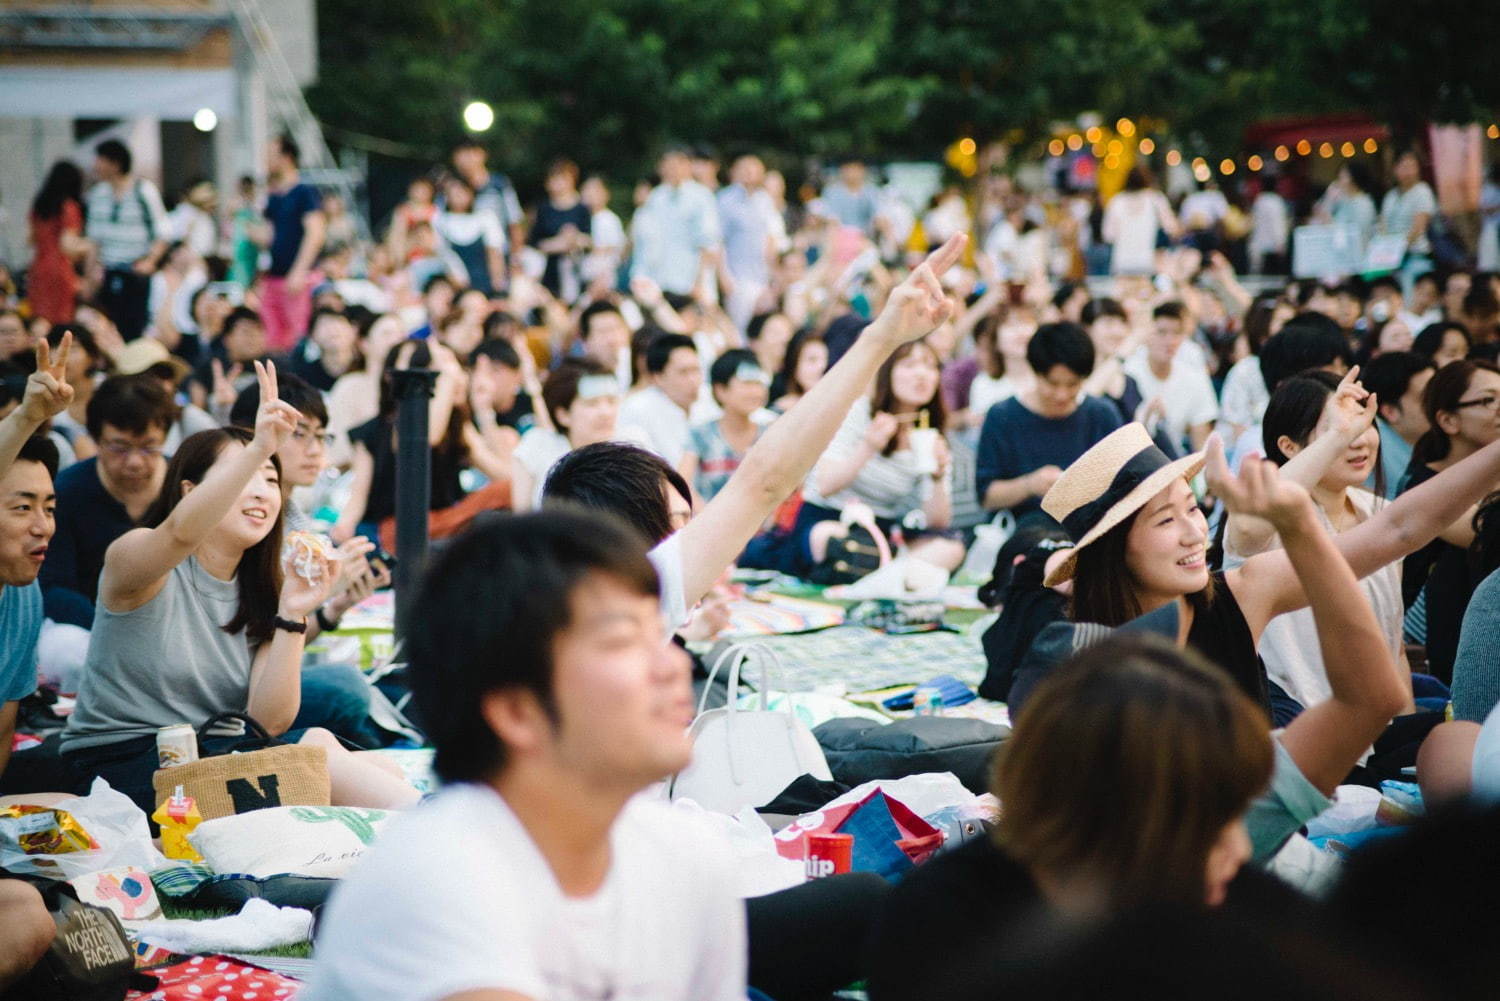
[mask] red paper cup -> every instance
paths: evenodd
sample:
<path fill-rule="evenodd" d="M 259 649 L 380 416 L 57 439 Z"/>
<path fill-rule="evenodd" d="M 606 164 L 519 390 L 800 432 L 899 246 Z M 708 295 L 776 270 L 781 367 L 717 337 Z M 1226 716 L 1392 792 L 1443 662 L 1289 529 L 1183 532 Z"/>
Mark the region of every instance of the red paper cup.
<path fill-rule="evenodd" d="M 835 833 L 815 833 L 807 835 L 806 876 L 808 880 L 851 872 L 854 835 Z"/>

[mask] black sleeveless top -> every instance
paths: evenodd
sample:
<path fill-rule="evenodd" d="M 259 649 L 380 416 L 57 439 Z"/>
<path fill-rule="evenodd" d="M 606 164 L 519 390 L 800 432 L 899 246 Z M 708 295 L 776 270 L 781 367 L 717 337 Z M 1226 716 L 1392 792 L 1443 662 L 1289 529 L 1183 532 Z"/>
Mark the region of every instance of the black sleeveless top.
<path fill-rule="evenodd" d="M 1271 708 L 1266 672 L 1247 621 L 1222 572 L 1212 574 L 1213 585 L 1212 597 L 1205 603 L 1200 595 L 1188 596 L 1195 613 L 1187 638 L 1188 644 L 1227 672 L 1247 695 L 1270 714 Z"/>

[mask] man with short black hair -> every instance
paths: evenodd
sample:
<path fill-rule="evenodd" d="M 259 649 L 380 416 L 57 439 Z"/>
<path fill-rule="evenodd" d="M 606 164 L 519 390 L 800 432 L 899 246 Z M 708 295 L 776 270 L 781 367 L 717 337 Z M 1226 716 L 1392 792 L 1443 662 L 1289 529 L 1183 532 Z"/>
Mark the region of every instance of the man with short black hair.
<path fill-rule="evenodd" d="M 1386 499 L 1393 500 L 1397 496 L 1410 461 L 1413 445 L 1430 427 L 1422 405 L 1423 393 L 1435 370 L 1431 360 L 1411 352 L 1387 352 L 1371 360 L 1361 371 L 1359 381 L 1378 401 L 1376 424 L 1380 437 L 1380 455 Z M 1375 478 L 1373 472 L 1367 487 L 1375 489 Z"/>
<path fill-rule="evenodd" d="M 406 646 L 416 703 L 425 716 L 443 791 L 395 822 L 337 891 L 320 925 L 317 966 L 306 1001 L 578 1001 L 607 998 L 659 1001 L 743 1001 L 746 978 L 745 912 L 735 892 L 734 860 L 721 834 L 691 816 L 636 795 L 689 763 L 693 706 L 688 659 L 663 635 L 655 576 L 640 537 L 610 516 L 574 509 L 496 519 L 468 533 L 436 560 L 416 595 Z"/>
<path fill-rule="evenodd" d="M 178 416 L 178 407 L 159 381 L 147 374 L 112 377 L 101 384 L 87 406 L 87 430 L 98 446 L 98 455 L 68 467 L 56 478 L 58 525 L 41 578 L 47 617 L 56 622 L 92 629 L 99 577 L 108 545 L 137 524 L 162 487 L 167 461 L 163 453 L 167 437 Z"/>
<path fill-rule="evenodd" d="M 692 178 L 692 164 L 687 149 L 675 147 L 664 152 L 659 165 L 661 183 L 653 190 L 632 221 L 632 237 L 635 243 L 634 273 L 651 279 L 667 294 L 687 298 L 712 275 L 720 234 L 717 205 L 710 191 Z"/>
<path fill-rule="evenodd" d="M 19 702 L 37 687 L 37 644 L 44 620 L 43 601 L 37 577 L 44 564 L 55 529 L 56 496 L 53 485 L 58 459 L 57 449 L 40 430 L 47 420 L 66 409 L 73 392 L 66 380 L 66 364 L 71 342 L 66 335 L 54 362 L 45 341 L 37 347 L 37 370 L 28 378 L 21 404 L 0 422 L 0 774 L 9 762 Z"/>
<path fill-rule="evenodd" d="M 646 352 L 646 367 L 649 385 L 627 398 L 620 409 L 619 425 L 637 427 L 646 432 L 655 451 L 676 468 L 687 445 L 690 428 L 689 415 L 702 387 L 703 371 L 693 338 L 684 334 L 662 334 L 652 341 Z"/>
<path fill-rule="evenodd" d="M 474 349 L 470 357 L 470 398 L 476 405 L 475 419 L 482 433 L 487 433 L 487 425 L 492 416 L 496 427 L 510 432 L 517 439 L 535 425 L 535 399 L 526 385 L 526 370 L 517 349 L 506 340 L 486 340 Z M 481 401 L 486 404 L 486 412 L 480 414 L 477 405 Z M 510 447 L 514 448 L 515 441 L 510 441 Z"/>
<path fill-rule="evenodd" d="M 219 421 L 224 421 L 239 392 L 256 383 L 253 362 L 267 360 L 265 328 L 259 313 L 245 305 L 232 309 L 223 322 L 221 333 L 209 346 L 206 357 L 194 370 L 188 381 L 188 391 L 193 404 L 209 412 Z"/>
<path fill-rule="evenodd" d="M 1153 310 L 1153 327 L 1144 344 L 1125 361 L 1125 372 L 1135 379 L 1146 402 L 1147 413 L 1164 424 L 1167 438 L 1176 448 L 1198 451 L 1204 446 L 1218 412 L 1218 404 L 1201 349 L 1189 343 L 1191 328 L 1189 315 L 1181 302 L 1166 302 Z"/>
<path fill-rule="evenodd" d="M 289 370 L 321 392 L 329 392 L 337 379 L 347 372 L 355 356 L 357 345 L 355 326 L 344 311 L 325 307 L 314 311 L 308 326 L 307 334 L 298 342 L 289 359 Z"/>
<path fill-rule="evenodd" d="M 981 504 L 987 511 L 1010 509 L 1019 519 L 1039 510 L 1041 498 L 1068 466 L 1122 423 L 1117 409 L 1105 400 L 1083 394 L 1083 384 L 1094 369 L 1095 351 L 1088 333 L 1073 323 L 1042 324 L 1027 346 L 1027 360 L 1036 377 L 1020 395 L 993 405 L 984 419 L 976 459 L 976 486 Z"/>
<path fill-rule="evenodd" d="M 632 332 L 618 306 L 606 300 L 598 300 L 586 307 L 579 318 L 579 334 L 582 353 L 615 371 L 621 380 L 622 390 L 628 389 L 633 377 L 630 368 L 630 348 Z"/>
<path fill-rule="evenodd" d="M 489 170 L 487 163 L 488 150 L 476 140 L 469 138 L 460 142 L 452 149 L 451 160 L 454 171 L 475 190 L 474 212 L 490 212 L 501 226 L 507 238 L 506 255 L 509 260 L 512 249 L 526 246 L 525 217 L 514 187 L 505 174 Z M 440 196 L 439 205 L 444 203 Z"/>
<path fill-rule="evenodd" d="M 1348 341 L 1334 320 L 1322 313 L 1309 311 L 1296 315 L 1263 344 L 1259 356 L 1259 363 L 1269 398 L 1286 379 L 1310 369 L 1323 369 L 1341 377 L 1350 369 L 1351 356 Z M 1258 421 L 1239 436 L 1226 450 L 1231 468 L 1237 471 L 1246 457 L 1264 455 L 1262 424 Z"/>
<path fill-rule="evenodd" d="M 86 194 L 86 236 L 96 244 L 105 276 L 98 295 L 100 305 L 127 342 L 141 335 L 148 323 L 151 278 L 162 262 L 167 246 L 168 219 L 159 191 L 150 180 L 133 175 L 133 159 L 129 148 L 112 138 L 97 145 L 94 173 L 98 181 Z"/>
<path fill-rule="evenodd" d="M 38 433 L 45 421 L 65 410 L 73 395 L 64 375 L 70 342 L 66 337 L 54 364 L 44 342 L 37 347 L 37 370 L 29 377 L 21 404 L 0 422 L 0 773 L 4 772 L 10 757 L 20 699 L 32 694 L 37 684 L 37 643 L 45 618 L 36 576 L 47 555 L 48 542 L 55 528 L 53 480 L 58 452 L 46 436 Z M 8 989 L 43 957 L 55 934 L 55 925 L 36 889 L 19 880 L 0 880 L 0 994 Z"/>
<path fill-rule="evenodd" d="M 270 188 L 264 211 L 266 226 L 261 233 L 271 259 L 262 283 L 261 312 L 271 352 L 286 353 L 306 331 L 311 312 L 312 272 L 327 233 L 320 192 L 300 180 L 300 147 L 287 135 L 273 139 L 268 148 L 267 163 Z"/>

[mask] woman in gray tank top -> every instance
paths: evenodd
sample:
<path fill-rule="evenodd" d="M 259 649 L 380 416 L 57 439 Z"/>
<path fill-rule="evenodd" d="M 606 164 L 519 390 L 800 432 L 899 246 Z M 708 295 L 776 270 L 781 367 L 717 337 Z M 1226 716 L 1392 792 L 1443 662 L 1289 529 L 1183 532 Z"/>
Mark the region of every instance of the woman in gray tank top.
<path fill-rule="evenodd" d="M 262 400 L 253 434 L 237 427 L 204 431 L 185 438 L 167 470 L 162 492 L 137 527 L 119 538 L 106 553 L 87 659 L 76 707 L 62 738 L 64 755 L 84 774 L 101 775 L 149 812 L 154 808 L 151 778 L 156 768 L 155 734 L 160 727 L 182 723 L 198 726 L 222 711 L 246 712 L 274 735 L 327 748 L 334 804 L 390 808 L 415 803 L 417 791 L 371 757 L 349 753 L 324 729 L 288 732 L 298 710 L 306 617 L 325 600 L 336 575 L 328 559 L 309 577 L 280 570 L 283 502 L 276 451 L 297 424 L 298 412 L 278 398 L 275 367 L 256 365 Z M 241 738 L 204 738 L 204 754 L 228 753 Z"/>

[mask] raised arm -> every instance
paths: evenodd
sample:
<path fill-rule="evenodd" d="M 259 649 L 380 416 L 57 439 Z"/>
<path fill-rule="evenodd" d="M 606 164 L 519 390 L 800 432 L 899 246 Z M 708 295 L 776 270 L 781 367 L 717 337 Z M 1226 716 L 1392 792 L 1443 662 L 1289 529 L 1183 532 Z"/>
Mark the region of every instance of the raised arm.
<path fill-rule="evenodd" d="M 1215 491 L 1231 512 L 1260 518 L 1272 525 L 1282 538 L 1284 555 L 1308 596 L 1318 632 L 1319 645 L 1332 692 L 1330 699 L 1308 708 L 1283 731 L 1282 743 L 1306 778 L 1327 795 L 1333 791 L 1407 700 L 1401 678 L 1375 613 L 1358 585 L 1357 578 L 1319 522 L 1307 489 L 1281 476 L 1273 463 L 1251 460 L 1237 478 L 1220 469 L 1213 478 Z M 1231 589 L 1239 597 L 1237 571 L 1225 575 Z"/>
<path fill-rule="evenodd" d="M 75 392 L 66 379 L 66 366 L 72 343 L 72 333 L 62 335 L 54 362 L 46 338 L 40 340 L 35 350 L 36 368 L 27 381 L 21 404 L 0 422 L 0 476 L 8 470 L 26 442 L 51 418 L 65 411 L 72 401 Z"/>
<path fill-rule="evenodd" d="M 1357 383 L 1359 369 L 1356 365 L 1343 379 L 1334 393 L 1329 396 L 1311 441 L 1279 469 L 1281 478 L 1311 491 L 1333 465 L 1373 422 L 1378 404 L 1375 398 Z M 1272 546 L 1276 533 L 1272 526 L 1261 518 L 1231 513 L 1226 526 L 1226 551 L 1244 558 L 1260 553 Z"/>
<path fill-rule="evenodd" d="M 720 493 L 680 533 L 684 565 L 684 599 L 691 608 L 733 561 L 775 507 L 800 484 L 836 433 L 853 403 L 865 392 L 879 367 L 899 345 L 926 335 L 949 315 L 952 307 L 937 278 L 960 259 L 967 237 L 959 235 L 950 239 L 892 291 L 885 307 L 840 360 L 792 408 L 765 431 Z"/>
<path fill-rule="evenodd" d="M 199 547 L 227 514 L 246 485 L 298 424 L 299 412 L 279 399 L 274 365 L 254 363 L 262 400 L 256 419 L 253 441 L 212 467 L 201 482 L 185 495 L 159 527 L 134 529 L 117 539 L 108 549 L 100 582 L 99 601 L 114 611 L 129 610 L 149 601 L 171 570 Z"/>
<path fill-rule="evenodd" d="M 1396 499 L 1360 525 L 1335 537 L 1334 543 L 1357 577 L 1361 578 L 1423 547 L 1500 484 L 1500 441 L 1491 444 Z M 1290 569 L 1285 553 L 1278 551 L 1255 555 L 1238 569 L 1246 585 L 1239 602 L 1256 637 L 1272 616 L 1307 606 L 1308 597 Z M 1216 448 L 1222 464 L 1222 445 L 1210 445 L 1210 456 Z"/>

